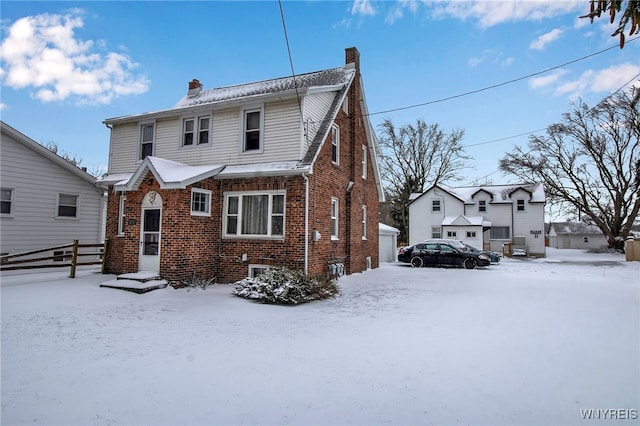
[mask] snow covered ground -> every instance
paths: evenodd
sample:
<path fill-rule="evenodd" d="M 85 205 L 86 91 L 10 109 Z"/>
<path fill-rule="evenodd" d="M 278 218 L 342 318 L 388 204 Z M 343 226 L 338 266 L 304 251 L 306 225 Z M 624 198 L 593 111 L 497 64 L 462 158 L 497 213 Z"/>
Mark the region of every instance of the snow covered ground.
<path fill-rule="evenodd" d="M 112 277 L 85 270 L 75 279 L 65 279 L 66 271 L 1 276 L 2 325 L 2 425 L 175 425 L 252 424 L 283 425 L 455 425 L 550 425 L 599 424 L 612 416 L 627 418 L 609 422 L 618 425 L 640 423 L 640 262 L 624 262 L 624 255 L 549 249 L 546 260 L 505 259 L 499 264 L 482 270 L 416 269 L 397 263 L 339 279 L 342 295 L 335 299 L 292 307 L 262 305 L 232 296 L 232 286 L 220 285 L 197 291 L 162 289 L 141 295 L 97 286 Z M 582 420 L 590 415 L 601 420 Z"/>

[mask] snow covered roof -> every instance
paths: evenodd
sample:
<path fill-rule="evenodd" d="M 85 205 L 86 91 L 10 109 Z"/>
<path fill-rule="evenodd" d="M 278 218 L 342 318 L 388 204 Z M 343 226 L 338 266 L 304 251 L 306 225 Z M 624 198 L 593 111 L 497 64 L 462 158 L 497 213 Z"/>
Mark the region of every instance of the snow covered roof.
<path fill-rule="evenodd" d="M 519 190 L 525 191 L 530 194 L 530 203 L 545 203 L 546 198 L 543 185 L 539 183 L 532 184 L 489 185 L 482 186 L 462 187 L 448 187 L 441 185 L 437 185 L 433 186 L 423 193 L 415 193 L 410 195 L 410 202 L 414 201 L 432 190 L 443 190 L 466 204 L 474 204 L 477 195 L 482 192 L 489 194 L 491 198 L 491 203 L 513 203 L 512 195 Z"/>
<path fill-rule="evenodd" d="M 481 226 L 490 227 L 492 222 L 487 221 L 486 222 L 482 216 L 470 216 L 460 215 L 456 216 L 445 216 L 440 225 L 447 226 Z"/>
<path fill-rule="evenodd" d="M 583 222 L 552 222 L 550 225 L 554 230 L 557 235 L 573 234 L 586 235 L 602 235 L 602 231 L 595 225 L 588 224 Z"/>
<path fill-rule="evenodd" d="M 243 165 L 233 165 L 227 166 L 216 176 L 221 179 L 228 179 L 240 177 L 274 176 L 293 175 L 291 174 L 297 175 L 309 172 L 310 168 L 306 166 L 302 166 L 296 161 L 291 161 L 287 162 L 264 163 Z"/>
<path fill-rule="evenodd" d="M 383 223 L 379 223 L 379 232 L 380 232 L 387 235 L 396 235 L 400 233 L 400 232 L 397 228 L 387 225 Z"/>

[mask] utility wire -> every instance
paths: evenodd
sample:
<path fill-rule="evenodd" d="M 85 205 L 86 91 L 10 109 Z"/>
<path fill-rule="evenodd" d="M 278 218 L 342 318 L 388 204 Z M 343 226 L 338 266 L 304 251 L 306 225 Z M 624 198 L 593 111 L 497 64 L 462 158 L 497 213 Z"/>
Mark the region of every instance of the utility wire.
<path fill-rule="evenodd" d="M 303 115 L 301 107 L 301 102 L 296 79 L 296 75 L 294 69 L 288 36 L 286 26 L 282 4 L 282 0 L 278 0 L 281 18 L 285 39 L 288 55 L 289 61 L 295 89 L 301 121 L 303 120 Z"/>
<path fill-rule="evenodd" d="M 504 82 L 478 89 L 451 96 L 422 103 L 387 110 L 370 113 L 367 115 L 371 116 L 414 108 L 429 105 L 446 101 L 474 94 L 493 89 L 520 81 L 546 73 L 560 68 L 592 57 L 613 49 L 620 47 L 617 43 L 616 45 L 564 63 L 556 66 L 510 80 Z M 636 37 L 627 41 L 629 43 L 639 39 L 640 37 Z"/>

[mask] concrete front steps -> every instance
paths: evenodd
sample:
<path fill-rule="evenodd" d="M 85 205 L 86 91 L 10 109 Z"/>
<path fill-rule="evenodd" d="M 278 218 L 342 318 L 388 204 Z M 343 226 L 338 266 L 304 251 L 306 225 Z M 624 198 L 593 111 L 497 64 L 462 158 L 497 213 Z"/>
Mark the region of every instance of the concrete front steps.
<path fill-rule="evenodd" d="M 158 273 L 153 271 L 139 271 L 141 272 L 123 274 L 119 275 L 115 279 L 104 282 L 100 284 L 100 287 L 112 288 L 130 291 L 140 294 L 148 292 L 153 290 L 167 287 L 168 282 L 160 277 Z"/>

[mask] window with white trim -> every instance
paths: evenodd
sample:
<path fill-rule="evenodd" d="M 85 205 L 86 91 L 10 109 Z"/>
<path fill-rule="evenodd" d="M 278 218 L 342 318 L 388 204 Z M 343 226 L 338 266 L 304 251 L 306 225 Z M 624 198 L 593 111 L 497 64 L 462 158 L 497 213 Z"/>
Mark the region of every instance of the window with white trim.
<path fill-rule="evenodd" d="M 191 215 L 196 216 L 211 216 L 211 191 L 199 188 L 192 188 L 191 197 Z"/>
<path fill-rule="evenodd" d="M 340 146 L 340 140 L 339 127 L 334 124 L 331 127 L 331 132 L 332 154 L 332 163 L 337 165 L 339 164 Z"/>
<path fill-rule="evenodd" d="M 5 188 L 0 188 L 0 214 L 5 215 L 9 215 L 13 214 L 13 189 Z"/>
<path fill-rule="evenodd" d="M 476 231 L 466 231 L 466 238 L 476 238 Z"/>
<path fill-rule="evenodd" d="M 518 199 L 517 201 L 516 199 L 517 205 L 517 211 L 525 211 L 525 200 L 523 199 Z"/>
<path fill-rule="evenodd" d="M 447 237 L 450 238 L 456 238 L 457 236 L 457 231 L 447 231 Z"/>
<path fill-rule="evenodd" d="M 492 226 L 490 230 L 490 239 L 495 240 L 507 240 L 511 238 L 510 233 L 510 227 L 508 226 Z"/>
<path fill-rule="evenodd" d="M 584 236 L 583 238 L 583 242 L 585 243 L 589 243 L 589 238 L 588 236 Z"/>
<path fill-rule="evenodd" d="M 140 128 L 140 159 L 143 159 L 148 156 L 152 156 L 153 152 L 155 132 L 155 127 L 154 123 L 148 123 L 146 124 L 142 124 Z"/>
<path fill-rule="evenodd" d="M 285 199 L 284 191 L 258 192 L 230 193 L 225 194 L 225 211 L 224 216 L 225 236 L 280 237 L 284 237 Z"/>
<path fill-rule="evenodd" d="M 119 212 L 118 231 L 118 235 L 122 235 L 124 234 L 126 215 L 125 211 L 126 205 L 126 195 L 120 195 L 119 206 Z"/>
<path fill-rule="evenodd" d="M 362 145 L 362 177 L 363 179 L 367 179 L 367 150 L 365 145 Z"/>
<path fill-rule="evenodd" d="M 242 147 L 242 152 L 251 152 L 262 151 L 263 125 L 263 117 L 262 108 L 257 108 L 255 109 L 249 109 L 243 110 L 243 124 Z"/>
<path fill-rule="evenodd" d="M 191 146 L 195 144 L 200 145 L 209 143 L 210 127 L 211 117 L 207 115 L 207 116 L 192 117 L 183 119 L 183 146 Z"/>
<path fill-rule="evenodd" d="M 432 212 L 440 212 L 441 210 L 441 202 L 439 199 L 435 199 L 433 200 L 432 201 Z"/>
<path fill-rule="evenodd" d="M 58 193 L 57 217 L 78 218 L 78 209 L 79 195 Z"/>
<path fill-rule="evenodd" d="M 339 212 L 339 200 L 333 196 L 331 199 L 331 239 L 336 240 L 340 237 L 338 232 L 339 228 L 338 218 Z"/>
<path fill-rule="evenodd" d="M 486 212 L 486 200 L 479 200 L 478 203 L 478 211 L 481 212 Z"/>
<path fill-rule="evenodd" d="M 436 226 L 435 226 L 431 228 L 431 232 L 432 238 L 437 239 L 435 238 L 439 239 L 442 237 L 441 228 L 442 227 Z"/>
<path fill-rule="evenodd" d="M 365 240 L 367 239 L 367 206 L 363 204 L 362 209 L 362 239 Z"/>

